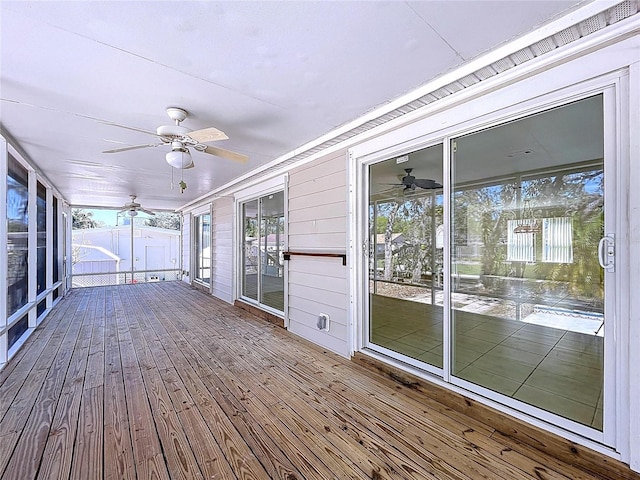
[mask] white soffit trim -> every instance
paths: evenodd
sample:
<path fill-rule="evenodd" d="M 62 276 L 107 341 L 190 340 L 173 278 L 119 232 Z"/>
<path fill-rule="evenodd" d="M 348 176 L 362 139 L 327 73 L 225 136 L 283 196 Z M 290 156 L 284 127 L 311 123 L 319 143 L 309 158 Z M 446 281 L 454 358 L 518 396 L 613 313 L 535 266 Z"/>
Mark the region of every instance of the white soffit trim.
<path fill-rule="evenodd" d="M 268 163 L 180 207 L 175 211 L 180 211 L 199 203 L 248 179 L 264 178 L 281 169 L 309 158 L 356 136 L 442 99 L 473 85 L 496 76 L 508 70 L 588 36 L 620 21 L 636 15 L 640 8 L 640 0 L 596 0 L 556 20 L 487 53 L 429 82 L 423 86 L 388 103 Z"/>

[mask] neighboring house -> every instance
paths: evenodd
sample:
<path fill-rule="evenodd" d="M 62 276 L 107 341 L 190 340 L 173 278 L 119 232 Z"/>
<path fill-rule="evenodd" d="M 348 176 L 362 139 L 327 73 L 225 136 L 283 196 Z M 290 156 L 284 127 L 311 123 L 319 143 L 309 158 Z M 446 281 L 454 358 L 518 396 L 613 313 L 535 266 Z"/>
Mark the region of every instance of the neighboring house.
<path fill-rule="evenodd" d="M 395 251 L 403 246 L 405 238 L 403 233 L 393 233 L 391 236 L 391 243 L 392 251 Z M 376 244 L 375 249 L 377 255 L 384 255 L 385 249 L 385 234 L 376 234 Z"/>

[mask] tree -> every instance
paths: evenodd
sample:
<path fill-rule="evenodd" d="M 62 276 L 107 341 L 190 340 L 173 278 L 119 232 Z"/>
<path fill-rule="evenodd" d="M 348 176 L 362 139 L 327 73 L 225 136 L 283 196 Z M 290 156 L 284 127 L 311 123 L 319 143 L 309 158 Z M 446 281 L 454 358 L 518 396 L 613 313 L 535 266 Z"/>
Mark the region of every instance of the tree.
<path fill-rule="evenodd" d="M 84 229 L 97 228 L 102 226 L 103 222 L 98 221 L 93 218 L 93 212 L 85 210 L 86 209 L 77 208 L 72 210 L 72 229 Z"/>
<path fill-rule="evenodd" d="M 174 230 L 180 230 L 180 217 L 178 214 L 166 212 L 159 212 L 154 216 L 146 219 L 146 225 L 152 227 L 169 229 Z"/>

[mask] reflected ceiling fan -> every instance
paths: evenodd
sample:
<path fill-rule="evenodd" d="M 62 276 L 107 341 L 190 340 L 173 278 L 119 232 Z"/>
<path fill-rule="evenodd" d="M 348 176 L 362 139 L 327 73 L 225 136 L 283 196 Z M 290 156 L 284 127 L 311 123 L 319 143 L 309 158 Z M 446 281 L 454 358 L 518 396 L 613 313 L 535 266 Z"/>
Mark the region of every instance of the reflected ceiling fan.
<path fill-rule="evenodd" d="M 403 192 L 407 192 L 408 190 L 413 191 L 418 187 L 424 189 L 437 189 L 442 188 L 442 185 L 434 180 L 430 179 L 419 179 L 411 175 L 413 168 L 405 168 L 406 175 L 400 179 L 402 183 L 396 184 L 386 184 L 384 185 L 404 186 Z"/>
<path fill-rule="evenodd" d="M 126 203 L 118 213 L 125 213 L 131 217 L 134 217 L 138 215 L 138 212 L 142 212 L 149 215 L 155 215 L 155 213 L 142 207 L 139 203 L 134 200 L 138 197 L 132 194 L 133 195 L 129 195 L 131 200 L 130 202 Z"/>
<path fill-rule="evenodd" d="M 153 135 L 159 139 L 161 143 L 135 145 L 103 151 L 102 153 L 117 153 L 137 149 L 167 145 L 171 147 L 171 151 L 166 154 L 166 161 L 173 167 L 179 169 L 193 168 L 194 164 L 189 149 L 190 147 L 200 152 L 243 163 L 247 161 L 248 157 L 242 154 L 217 147 L 206 145 L 205 142 L 210 142 L 229 139 L 226 134 L 214 127 L 191 131 L 187 128 L 182 126 L 181 122 L 187 118 L 188 114 L 186 110 L 175 107 L 168 107 L 166 111 L 168 115 L 175 123 L 174 125 L 163 125 L 158 127 L 155 133 L 150 131 L 114 124 L 109 124 L 116 126 Z"/>

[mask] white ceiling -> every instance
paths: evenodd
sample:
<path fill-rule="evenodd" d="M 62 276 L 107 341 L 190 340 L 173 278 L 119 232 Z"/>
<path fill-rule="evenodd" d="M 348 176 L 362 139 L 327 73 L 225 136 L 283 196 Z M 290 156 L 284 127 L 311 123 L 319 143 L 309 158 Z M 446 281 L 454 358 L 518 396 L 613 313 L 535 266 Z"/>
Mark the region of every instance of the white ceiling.
<path fill-rule="evenodd" d="M 571 1 L 348 1 L 239 2 L 185 1 L 98 2 L 92 1 L 33 2 L 1 0 L 0 124 L 72 205 L 121 206 L 132 193 L 146 209 L 174 209 L 414 89 L 493 48 L 530 31 L 585 2 Z M 121 146 L 154 143 L 154 137 L 115 125 L 154 131 L 157 126 L 171 123 L 164 110 L 169 106 L 182 107 L 191 115 L 182 125 L 194 130 L 215 125 L 230 137 L 214 145 L 249 155 L 249 162 L 242 164 L 192 151 L 196 167 L 185 171 L 173 170 L 176 182 L 183 171 L 188 188 L 183 194 L 171 185 L 172 168 L 163 160 L 168 147 L 147 148 L 115 154 L 100 153 Z"/>

